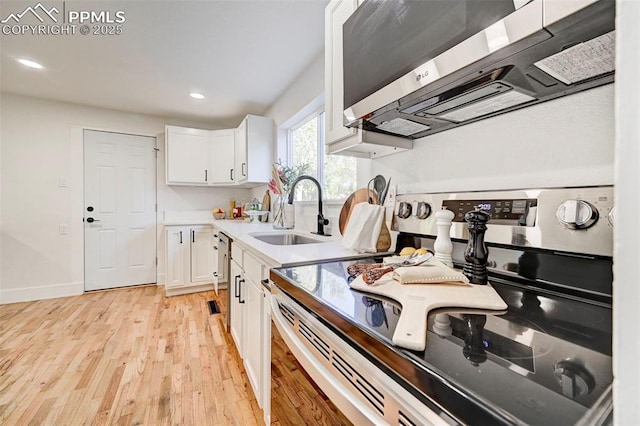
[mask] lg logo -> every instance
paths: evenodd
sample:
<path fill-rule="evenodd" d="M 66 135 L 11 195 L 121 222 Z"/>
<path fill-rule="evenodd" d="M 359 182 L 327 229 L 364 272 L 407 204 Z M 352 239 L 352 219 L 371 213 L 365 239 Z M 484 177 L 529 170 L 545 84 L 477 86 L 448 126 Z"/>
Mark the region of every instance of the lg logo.
<path fill-rule="evenodd" d="M 416 80 L 417 81 L 419 82 L 421 79 L 426 78 L 429 76 L 429 72 L 428 70 L 418 74 L 417 73 Z"/>

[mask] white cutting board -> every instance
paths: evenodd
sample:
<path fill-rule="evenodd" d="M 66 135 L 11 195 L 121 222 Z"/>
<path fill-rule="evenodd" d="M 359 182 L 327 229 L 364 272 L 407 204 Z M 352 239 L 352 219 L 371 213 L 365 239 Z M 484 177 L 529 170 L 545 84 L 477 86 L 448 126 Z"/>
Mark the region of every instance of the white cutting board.
<path fill-rule="evenodd" d="M 457 308 L 491 310 L 501 311 L 507 309 L 507 305 L 497 293 L 490 284 L 484 285 L 464 284 L 401 284 L 391 278 L 392 273 L 388 273 L 372 285 L 367 285 L 360 275 L 350 283 L 351 288 L 361 291 L 383 296 L 396 301 L 402 305 L 402 310 L 392 340 L 394 345 L 413 350 L 424 351 L 426 346 L 427 326 L 427 316 L 431 310 L 441 308 Z"/>

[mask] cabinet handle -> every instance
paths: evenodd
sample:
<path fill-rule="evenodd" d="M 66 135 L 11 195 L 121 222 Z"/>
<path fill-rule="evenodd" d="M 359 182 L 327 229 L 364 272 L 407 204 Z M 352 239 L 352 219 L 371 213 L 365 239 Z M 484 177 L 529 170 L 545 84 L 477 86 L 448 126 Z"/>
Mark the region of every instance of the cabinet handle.
<path fill-rule="evenodd" d="M 244 304 L 245 302 L 245 300 L 241 299 L 242 292 L 241 287 L 242 286 L 238 286 L 240 287 L 239 296 L 238 294 L 239 303 Z M 239 284 L 241 284 L 245 282 L 245 279 L 241 279 L 240 281 L 239 279 Z"/>
<path fill-rule="evenodd" d="M 238 289 L 238 279 L 242 276 L 240 275 L 236 275 L 234 279 L 234 294 L 236 298 L 238 298 L 240 297 Z"/>
<path fill-rule="evenodd" d="M 191 233 L 192 239 L 192 243 L 195 243 L 195 230 L 192 230 Z"/>
<path fill-rule="evenodd" d="M 208 180 L 208 170 L 203 171 L 205 172 L 205 182 L 209 181 Z"/>
<path fill-rule="evenodd" d="M 234 169 L 230 169 L 230 180 L 233 181 L 234 179 L 233 175 Z"/>
<path fill-rule="evenodd" d="M 218 277 L 218 273 L 216 272 L 211 273 L 213 274 L 213 277 Z"/>
<path fill-rule="evenodd" d="M 213 246 L 213 247 L 214 250 L 218 250 L 218 247 L 217 246 Z"/>
<path fill-rule="evenodd" d="M 179 241 L 181 245 L 183 242 L 183 235 L 181 230 L 180 232 L 180 241 Z"/>
<path fill-rule="evenodd" d="M 246 176 L 246 170 L 245 172 L 246 163 L 242 163 L 242 169 L 241 167 L 242 175 L 242 176 Z"/>

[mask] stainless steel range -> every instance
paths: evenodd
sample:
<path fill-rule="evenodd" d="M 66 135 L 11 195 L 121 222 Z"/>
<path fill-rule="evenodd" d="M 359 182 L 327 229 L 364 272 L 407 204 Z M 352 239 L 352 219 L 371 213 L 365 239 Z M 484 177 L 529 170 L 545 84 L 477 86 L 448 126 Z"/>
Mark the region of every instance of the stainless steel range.
<path fill-rule="evenodd" d="M 611 285 L 612 281 L 612 228 L 615 222 L 612 187 L 593 187 L 437 194 L 407 194 L 397 196 L 393 228 L 398 231 L 397 249 L 408 246 L 432 248 L 437 234 L 434 211 L 445 207 L 455 213 L 451 234 L 455 267 L 462 267 L 468 237 L 464 214 L 478 206 L 491 216 L 485 238 L 489 253 L 489 282 L 508 305 L 507 313 L 480 312 L 453 306 L 414 320 L 427 322 L 427 348 L 423 351 L 412 351 L 394 346 L 391 339 L 403 308 L 396 301 L 350 289 L 349 260 L 285 268 L 272 271 L 273 291 L 273 318 L 283 337 L 303 366 L 342 411 L 356 423 L 363 421 L 394 424 L 456 423 L 465 424 L 603 424 L 611 421 L 612 347 Z"/>

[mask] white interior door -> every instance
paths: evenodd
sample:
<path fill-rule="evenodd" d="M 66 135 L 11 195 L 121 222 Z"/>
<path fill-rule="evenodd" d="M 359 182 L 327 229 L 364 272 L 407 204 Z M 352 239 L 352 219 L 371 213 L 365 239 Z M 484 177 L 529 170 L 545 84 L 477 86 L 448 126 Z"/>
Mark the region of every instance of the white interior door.
<path fill-rule="evenodd" d="M 84 130 L 84 214 L 85 290 L 96 290 L 156 282 L 156 205 L 155 138 L 115 133 Z"/>

